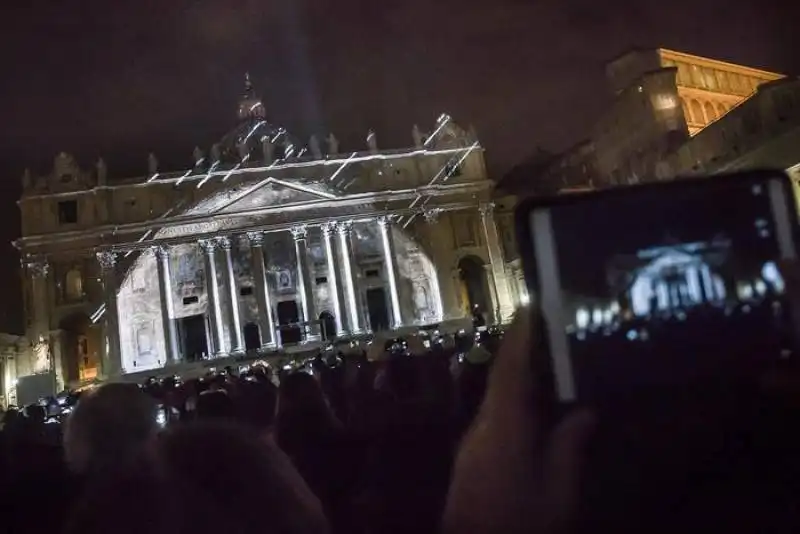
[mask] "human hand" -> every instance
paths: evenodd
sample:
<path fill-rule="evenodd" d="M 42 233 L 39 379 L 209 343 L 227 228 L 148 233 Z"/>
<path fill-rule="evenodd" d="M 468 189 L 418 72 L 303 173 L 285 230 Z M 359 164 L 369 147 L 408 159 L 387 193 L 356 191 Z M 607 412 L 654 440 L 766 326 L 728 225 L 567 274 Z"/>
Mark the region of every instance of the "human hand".
<path fill-rule="evenodd" d="M 534 353 L 536 335 L 530 311 L 520 310 L 497 355 L 491 372 L 485 397 L 479 412 L 459 449 L 443 518 L 443 530 L 447 533 L 549 533 L 561 530 L 570 520 L 576 504 L 584 447 L 594 425 L 594 418 L 589 412 L 580 411 L 570 414 L 550 432 L 544 426 L 537 398 L 541 400 L 541 391 L 537 391 L 546 355 Z"/>

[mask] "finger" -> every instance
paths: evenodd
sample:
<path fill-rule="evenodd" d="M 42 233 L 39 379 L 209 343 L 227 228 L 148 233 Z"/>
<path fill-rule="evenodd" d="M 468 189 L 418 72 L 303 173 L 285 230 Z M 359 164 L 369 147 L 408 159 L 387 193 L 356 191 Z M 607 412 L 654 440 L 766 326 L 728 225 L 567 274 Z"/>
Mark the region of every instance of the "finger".
<path fill-rule="evenodd" d="M 552 514 L 552 520 L 561 525 L 572 516 L 576 506 L 580 487 L 580 478 L 584 464 L 586 447 L 595 427 L 596 417 L 590 412 L 582 410 L 571 414 L 557 426 L 550 438 L 544 459 L 543 487 L 548 488 L 549 509 Z"/>
<path fill-rule="evenodd" d="M 531 367 L 532 341 L 535 336 L 531 319 L 531 314 L 528 310 L 524 310 L 519 313 L 504 339 L 495 357 L 488 382 L 485 403 L 494 413 L 502 413 L 507 410 L 516 410 L 521 406 L 527 406 L 530 402 L 530 394 L 533 382 Z"/>

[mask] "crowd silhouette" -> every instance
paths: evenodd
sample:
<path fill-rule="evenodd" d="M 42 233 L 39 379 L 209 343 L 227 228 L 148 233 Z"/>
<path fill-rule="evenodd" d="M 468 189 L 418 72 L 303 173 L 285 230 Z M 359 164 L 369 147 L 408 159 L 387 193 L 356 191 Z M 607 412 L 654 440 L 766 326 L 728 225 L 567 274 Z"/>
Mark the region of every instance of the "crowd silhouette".
<path fill-rule="evenodd" d="M 2 434 L 3 528 L 9 532 L 124 533 L 427 533 L 563 532 L 567 527 L 579 531 L 652 532 L 745 530 L 755 532 L 796 531 L 798 515 L 793 499 L 800 487 L 796 417 L 794 370 L 775 367 L 759 381 L 762 395 L 747 389 L 715 398 L 726 410 L 698 412 L 694 396 L 683 426 L 657 410 L 676 396 L 658 396 L 659 403 L 616 406 L 610 426 L 602 409 L 575 409 L 557 420 L 544 415 L 540 383 L 543 368 L 531 312 L 524 310 L 508 332 L 481 327 L 459 339 L 447 338 L 426 348 L 408 341 L 392 340 L 376 359 L 363 352 L 333 348 L 291 368 L 262 365 L 220 371 L 199 379 L 157 378 L 142 384 L 109 383 L 61 402 L 72 409 L 62 422 L 49 422 L 48 406 L 34 405 L 5 412 Z M 641 435 L 656 448 L 634 447 Z M 747 469 L 732 468 L 743 457 Z"/>

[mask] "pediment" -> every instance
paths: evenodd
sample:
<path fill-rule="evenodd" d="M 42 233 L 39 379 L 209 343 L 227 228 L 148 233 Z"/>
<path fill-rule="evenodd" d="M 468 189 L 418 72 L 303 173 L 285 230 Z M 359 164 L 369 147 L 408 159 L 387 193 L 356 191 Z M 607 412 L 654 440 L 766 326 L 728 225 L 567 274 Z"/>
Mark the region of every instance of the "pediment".
<path fill-rule="evenodd" d="M 297 181 L 286 181 L 273 178 L 268 178 L 250 186 L 243 186 L 240 191 L 227 196 L 226 202 L 222 203 L 218 209 L 213 210 L 213 213 L 234 213 L 266 207 L 296 205 L 311 202 L 316 202 L 336 199 L 339 195 L 331 189 L 321 184 Z"/>

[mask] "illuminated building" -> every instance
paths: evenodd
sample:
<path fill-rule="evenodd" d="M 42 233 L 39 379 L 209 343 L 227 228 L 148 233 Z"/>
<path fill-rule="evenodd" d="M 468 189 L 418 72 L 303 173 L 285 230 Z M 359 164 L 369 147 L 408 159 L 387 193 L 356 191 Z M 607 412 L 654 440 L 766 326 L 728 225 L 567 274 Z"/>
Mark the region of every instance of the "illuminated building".
<path fill-rule="evenodd" d="M 69 154 L 58 154 L 49 175 L 25 174 L 21 208 L 23 235 L 15 244 L 21 251 L 28 339 L 39 340 L 54 362 L 61 383 L 75 384 L 97 375 L 109 377 L 151 370 L 197 358 L 206 360 L 253 351 L 264 353 L 314 345 L 322 338 L 345 338 L 382 330 L 400 331 L 434 323 L 446 330 L 469 325 L 469 308 L 477 303 L 493 321 L 506 322 L 521 299 L 517 266 L 509 264 L 510 204 L 494 196 L 494 182 L 487 177 L 482 148 L 474 133 L 461 128 L 447 115 L 440 116 L 426 134 L 414 126 L 410 149 L 380 150 L 375 132 L 368 133 L 364 150 L 345 150 L 333 135 L 300 143 L 283 129 L 271 124 L 249 81 L 238 107 L 238 126 L 207 150 L 195 149 L 191 168 L 172 173 L 160 168 L 154 154 L 147 159 L 147 174 L 133 179 L 108 180 L 110 173 L 102 160 L 87 172 Z"/>
<path fill-rule="evenodd" d="M 797 173 L 800 162 L 796 149 L 800 140 L 800 80 L 765 71 L 664 49 L 629 51 L 606 65 L 606 76 L 614 100 L 593 126 L 588 138 L 528 173 L 527 180 L 518 177 L 508 189 L 522 195 L 556 192 L 630 184 L 696 174 L 711 174 L 749 168 L 782 168 Z"/>

